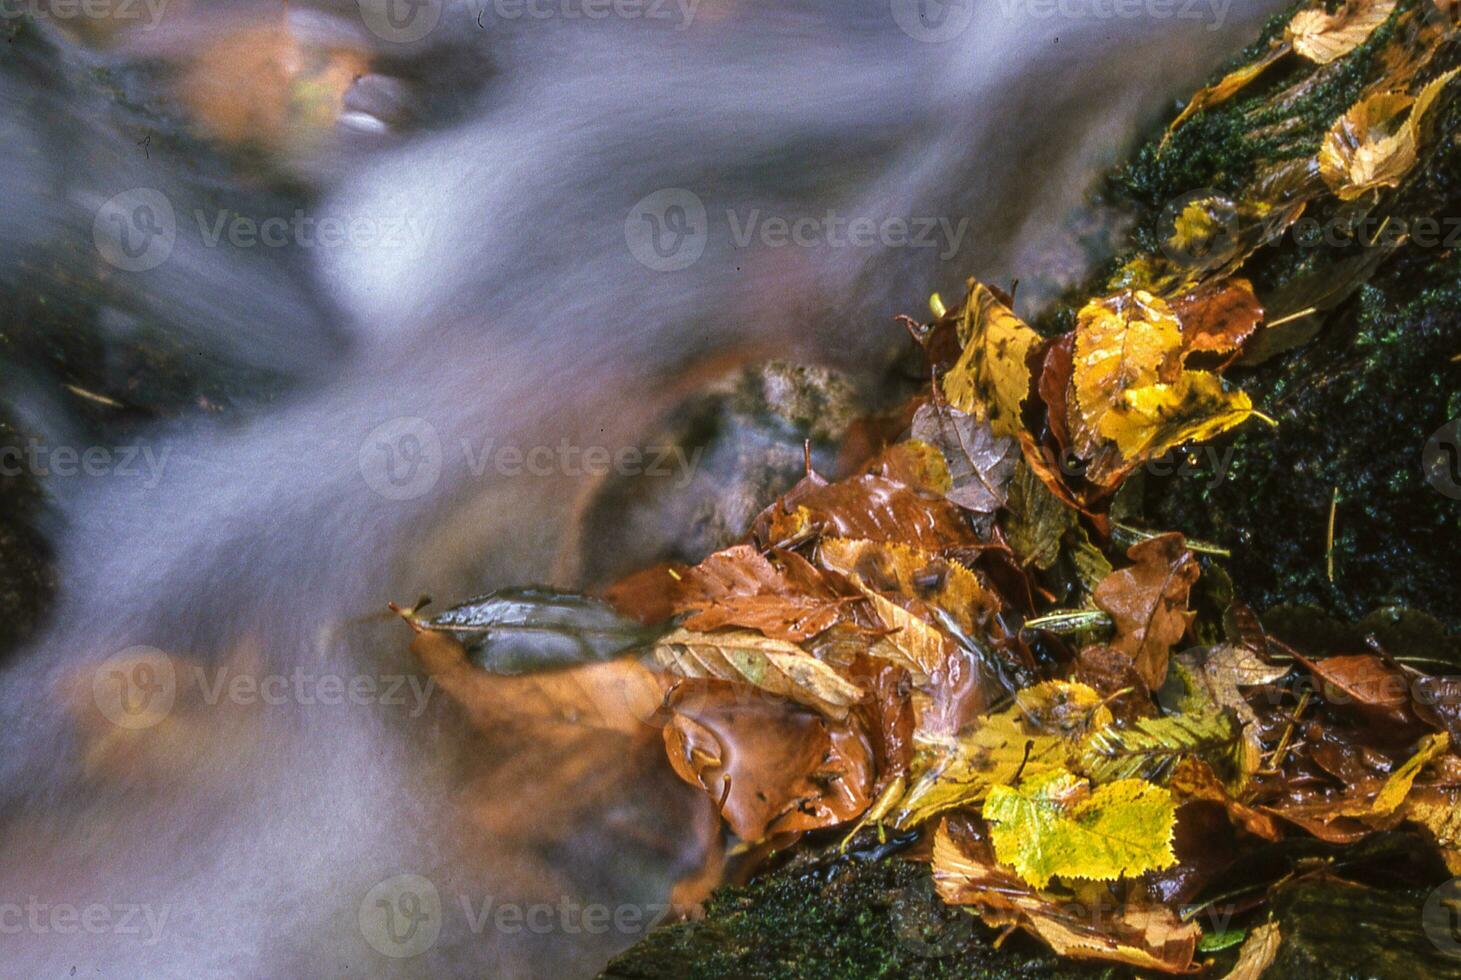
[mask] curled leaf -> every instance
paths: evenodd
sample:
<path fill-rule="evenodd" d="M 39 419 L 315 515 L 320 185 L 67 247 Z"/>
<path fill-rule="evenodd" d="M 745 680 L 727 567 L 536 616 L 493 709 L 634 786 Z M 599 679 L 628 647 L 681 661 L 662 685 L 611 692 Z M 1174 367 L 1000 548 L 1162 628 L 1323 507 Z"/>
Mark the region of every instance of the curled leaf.
<path fill-rule="evenodd" d="M 1385 187 L 1397 187 L 1415 166 L 1422 143 L 1426 118 L 1450 82 L 1461 69 L 1454 69 L 1430 82 L 1415 98 L 1396 92 L 1382 92 L 1363 99 L 1336 121 L 1324 138 L 1318 157 L 1320 173 L 1326 184 L 1343 201 L 1355 200 L 1374 190 Z"/>
<path fill-rule="evenodd" d="M 1333 14 L 1320 9 L 1303 10 L 1296 14 L 1284 32 L 1295 53 L 1310 61 L 1322 65 L 1328 64 L 1346 55 L 1365 42 L 1373 31 L 1389 19 L 1395 9 L 1397 0 L 1352 0 Z"/>

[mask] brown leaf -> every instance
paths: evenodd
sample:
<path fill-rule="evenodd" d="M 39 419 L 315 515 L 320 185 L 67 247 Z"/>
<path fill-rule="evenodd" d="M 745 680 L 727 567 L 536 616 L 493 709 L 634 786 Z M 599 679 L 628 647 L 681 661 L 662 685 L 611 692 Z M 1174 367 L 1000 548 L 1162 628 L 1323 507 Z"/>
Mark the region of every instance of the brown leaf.
<path fill-rule="evenodd" d="M 1335 656 L 1319 659 L 1310 659 L 1294 650 L 1293 656 L 1320 682 L 1320 694 L 1328 705 L 1400 732 L 1414 732 L 1420 723 L 1411 709 L 1410 678 L 1404 671 L 1373 654 Z"/>
<path fill-rule="evenodd" d="M 1185 354 L 1208 352 L 1222 354 L 1236 353 L 1264 319 L 1264 311 L 1247 279 L 1223 279 L 1215 284 L 1205 284 L 1174 299 L 1170 305 L 1181 324 L 1182 342 Z"/>
<path fill-rule="evenodd" d="M 672 716 L 664 731 L 665 746 L 675 772 L 689 784 L 702 788 L 718 805 L 731 830 L 744 840 L 755 841 L 772 834 L 811 830 L 835 825 L 858 817 L 870 804 L 872 783 L 872 749 L 856 721 L 834 722 L 810 710 L 771 702 L 747 687 L 711 680 L 689 680 L 677 687 L 666 702 Z"/>
<path fill-rule="evenodd" d="M 1127 654 L 1103 645 L 1089 645 L 1080 650 L 1072 678 L 1093 688 L 1107 700 L 1108 706 L 1116 718 L 1128 722 L 1137 718 L 1153 716 L 1156 712 L 1148 686 L 1136 669 L 1132 658 Z"/>
<path fill-rule="evenodd" d="M 1170 789 L 1180 797 L 1216 803 L 1224 807 L 1234 824 L 1261 838 L 1272 841 L 1278 840 L 1283 836 L 1274 818 L 1234 799 L 1207 763 L 1190 755 L 1179 762 L 1170 779 Z"/>
<path fill-rule="evenodd" d="M 1281 943 L 1281 936 L 1278 922 L 1268 922 L 1254 928 L 1245 939 L 1239 951 L 1238 959 L 1233 968 L 1222 980 L 1259 980 L 1277 956 Z"/>
<path fill-rule="evenodd" d="M 440 688 L 465 711 L 475 728 L 489 732 L 502 726 L 547 724 L 612 731 L 630 735 L 644 734 L 659 710 L 665 688 L 659 677 L 632 658 L 519 676 L 506 676 L 489 673 L 472 665 L 462 644 L 441 632 L 425 631 L 412 640 L 411 649 Z"/>
<path fill-rule="evenodd" d="M 1193 616 L 1186 608 L 1188 594 L 1201 573 L 1181 534 L 1168 533 L 1137 543 L 1127 551 L 1135 565 L 1115 572 L 1097 587 L 1094 598 L 1097 605 L 1113 617 L 1117 633 L 1109 645 L 1130 657 L 1137 672 L 1150 690 L 1159 689 L 1166 679 L 1169 649 L 1184 636 Z"/>
<path fill-rule="evenodd" d="M 980 518 L 986 534 L 995 512 L 1005 504 L 1020 452 L 1018 440 L 996 437 L 989 424 L 950 406 L 930 402 L 921 407 L 914 417 L 911 433 L 913 437 L 937 448 L 947 463 L 952 484 L 945 494 L 948 499 Z"/>
<path fill-rule="evenodd" d="M 988 844 L 971 833 L 955 834 L 952 820 L 944 820 L 934 838 L 933 872 L 937 893 L 949 904 L 975 906 L 986 923 L 995 928 L 1017 926 L 1041 939 L 1059 955 L 1080 959 L 1107 961 L 1170 973 L 1189 972 L 1201 930 L 1195 923 L 1182 923 L 1166 907 L 1115 903 L 1114 898 L 1097 910 L 1084 902 L 1065 901 L 1036 889 L 996 863 Z"/>
<path fill-rule="evenodd" d="M 959 509 L 947 500 L 924 497 L 905 485 L 870 473 L 831 484 L 804 481 L 756 518 L 751 533 L 761 548 L 790 547 L 821 537 L 863 538 L 878 541 L 901 543 L 931 551 L 979 543 L 978 538 Z"/>

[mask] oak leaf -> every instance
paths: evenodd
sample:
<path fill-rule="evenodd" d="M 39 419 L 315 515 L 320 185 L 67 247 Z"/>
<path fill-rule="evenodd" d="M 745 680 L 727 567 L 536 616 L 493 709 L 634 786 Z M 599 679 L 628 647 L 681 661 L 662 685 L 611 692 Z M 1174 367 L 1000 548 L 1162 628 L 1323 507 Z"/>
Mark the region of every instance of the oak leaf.
<path fill-rule="evenodd" d="M 1170 648 L 1184 636 L 1194 614 L 1186 609 L 1188 594 L 1201 573 L 1181 534 L 1169 533 L 1140 542 L 1128 549 L 1128 557 L 1136 564 L 1114 572 L 1097 587 L 1094 598 L 1097 605 L 1112 616 L 1117 631 L 1109 646 L 1131 657 L 1134 668 L 1150 690 L 1159 690 L 1166 678 Z"/>

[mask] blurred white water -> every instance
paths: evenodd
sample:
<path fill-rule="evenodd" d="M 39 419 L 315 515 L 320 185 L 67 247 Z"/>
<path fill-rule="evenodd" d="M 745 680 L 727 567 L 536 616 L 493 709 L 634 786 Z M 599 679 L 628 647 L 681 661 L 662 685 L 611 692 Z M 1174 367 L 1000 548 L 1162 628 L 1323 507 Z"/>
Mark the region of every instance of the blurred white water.
<path fill-rule="evenodd" d="M 632 447 L 700 367 L 770 352 L 866 370 L 897 337 L 890 316 L 920 310 L 933 289 L 957 296 L 964 276 L 1021 281 L 1021 305 L 1032 307 L 1079 273 L 1061 221 L 1140 130 L 1249 36 L 1276 4 L 1146 4 L 1123 16 L 1100 4 L 701 1 L 591 17 L 579 3 L 498 3 L 409 7 L 393 22 L 374 4 L 292 4 L 300 30 L 352 38 L 383 58 L 343 123 L 349 139 L 302 166 L 312 222 L 375 230 L 332 245 L 290 229 L 288 248 L 217 240 L 211 181 L 161 145 L 146 152 L 106 114 L 23 72 L 0 73 L 0 269 L 7 283 L 30 275 L 14 259 L 39 242 L 93 250 L 103 203 L 142 187 L 162 193 L 174 214 L 176 240 L 154 268 L 113 273 L 127 316 L 153 316 L 209 357 L 297 374 L 295 389 L 244 423 L 179 425 L 150 433 L 154 469 L 51 483 L 62 594 L 50 630 L 0 672 L 0 953 L 16 976 L 302 976 L 583 975 L 634 934 L 573 928 L 556 912 L 545 930 L 505 930 L 480 917 L 482 903 L 541 903 L 544 868 L 567 868 L 554 894 L 639 909 L 664 901 L 670 879 L 693 866 L 691 849 L 639 852 L 592 828 L 535 849 L 530 820 L 517 841 L 493 840 L 460 815 L 467 751 L 522 751 L 488 744 L 464 750 L 436 703 L 420 706 L 400 624 L 361 618 L 426 589 L 443 602 L 497 585 L 551 578 L 586 480 L 554 455 L 539 473 L 502 467 L 496 449 Z M 175 706 L 166 724 L 138 732 L 89 727 L 99 666 L 137 644 L 171 652 Z M 429 880 L 440 899 L 432 942 L 382 952 L 365 925 L 379 883 L 407 873 Z M 274 4 L 180 4 L 135 41 L 77 59 L 176 58 L 231 19 L 271 15 Z M 33 425 L 64 442 L 72 423 L 29 378 L 5 379 Z M 630 783 L 616 821 L 675 814 L 674 800 Z M 220 694 L 216 682 L 236 676 L 278 678 L 279 697 Z M 322 676 L 376 680 L 374 692 L 329 704 Z M 431 32 L 404 44 L 392 32 L 408 11 L 439 15 Z M 699 254 L 643 251 L 645 221 Z M 58 925 L 55 910 L 96 908 L 98 929 Z M 399 680 L 402 703 L 388 703 L 382 678 Z"/>

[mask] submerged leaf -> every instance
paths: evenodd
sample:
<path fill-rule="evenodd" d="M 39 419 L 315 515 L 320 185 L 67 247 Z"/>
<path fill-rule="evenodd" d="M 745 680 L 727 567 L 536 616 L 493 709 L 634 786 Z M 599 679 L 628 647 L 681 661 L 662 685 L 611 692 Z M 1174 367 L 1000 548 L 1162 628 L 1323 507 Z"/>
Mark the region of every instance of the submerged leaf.
<path fill-rule="evenodd" d="M 1054 770 L 1026 778 L 1018 788 L 1005 786 L 992 787 L 981 813 L 989 823 L 996 856 L 1037 888 L 1044 888 L 1052 877 L 1097 880 L 1113 880 L 1173 866 L 1177 859 L 1172 846 L 1175 824 L 1175 805 L 1168 791 L 1141 780 L 1122 780 L 1091 789 L 1089 783 L 1068 771 Z"/>
<path fill-rule="evenodd" d="M 704 790 L 718 805 L 731 830 L 745 840 L 755 841 L 772 834 L 819 829 L 854 819 L 869 807 L 872 782 L 872 752 L 869 742 L 853 719 L 837 723 L 809 710 L 767 701 L 742 686 L 707 680 L 689 680 L 672 691 L 666 706 L 672 715 L 662 734 L 672 767 L 683 780 Z"/>
<path fill-rule="evenodd" d="M 460 604 L 419 624 L 428 630 L 447 634 L 461 641 L 478 667 L 498 675 L 516 675 L 609 660 L 652 642 L 666 631 L 666 626 L 647 626 L 619 614 L 611 605 L 598 599 L 545 589 L 504 589 Z"/>

